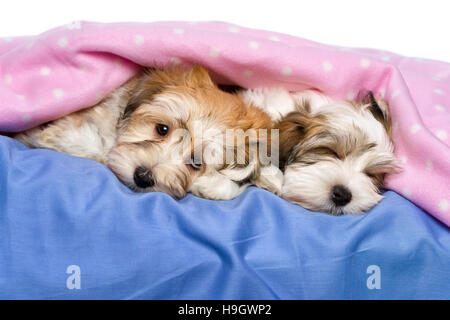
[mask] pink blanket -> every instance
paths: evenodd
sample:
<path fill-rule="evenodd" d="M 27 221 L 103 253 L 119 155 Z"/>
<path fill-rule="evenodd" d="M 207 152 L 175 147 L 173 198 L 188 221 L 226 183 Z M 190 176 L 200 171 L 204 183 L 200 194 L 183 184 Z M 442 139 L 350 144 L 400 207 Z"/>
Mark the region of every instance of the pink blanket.
<path fill-rule="evenodd" d="M 94 104 L 109 92 L 135 74 L 141 65 L 201 64 L 212 70 L 215 81 L 237 84 L 244 87 L 282 86 L 292 90 L 315 88 L 336 97 L 353 98 L 360 89 L 372 90 L 384 96 L 391 106 L 396 153 L 405 165 L 403 173 L 388 177 L 387 187 L 400 193 L 446 224 L 450 224 L 450 64 L 400 56 L 384 51 L 329 46 L 282 34 L 244 28 L 234 25 L 218 22 L 198 23 L 176 22 L 102 24 L 87 22 L 75 22 L 32 37 L 0 39 L 0 131 L 20 131 Z"/>

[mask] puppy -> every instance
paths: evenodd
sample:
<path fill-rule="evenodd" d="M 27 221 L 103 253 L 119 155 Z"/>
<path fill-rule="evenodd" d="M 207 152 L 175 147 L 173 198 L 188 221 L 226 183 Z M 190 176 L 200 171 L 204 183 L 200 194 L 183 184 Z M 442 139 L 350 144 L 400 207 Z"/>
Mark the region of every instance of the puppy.
<path fill-rule="evenodd" d="M 359 214 L 367 211 L 382 199 L 381 191 L 385 174 L 398 172 L 399 164 L 393 153 L 394 148 L 391 138 L 391 123 L 387 104 L 383 101 L 375 99 L 371 91 L 355 101 L 336 101 L 316 91 L 309 91 L 290 93 L 283 89 L 258 89 L 244 91 L 240 93 L 244 100 L 260 107 L 271 115 L 273 119 L 278 121 L 277 127 L 280 132 L 280 160 L 284 173 L 284 179 L 281 196 L 308 209 L 339 215 L 345 213 Z"/>
<path fill-rule="evenodd" d="M 207 199 L 231 199 L 242 193 L 250 183 L 277 193 L 281 191 L 282 175 L 270 161 L 262 162 L 259 150 L 270 147 L 263 138 L 261 132 L 272 129 L 273 122 L 265 112 L 258 108 L 244 103 L 240 97 L 220 90 L 213 82 L 204 68 L 196 66 L 191 68 L 147 69 L 111 93 L 100 103 L 90 108 L 82 110 L 16 135 L 15 138 L 30 147 L 52 149 L 76 156 L 94 159 L 107 165 L 125 185 L 137 192 L 164 192 L 176 198 L 182 198 L 188 192 Z"/>

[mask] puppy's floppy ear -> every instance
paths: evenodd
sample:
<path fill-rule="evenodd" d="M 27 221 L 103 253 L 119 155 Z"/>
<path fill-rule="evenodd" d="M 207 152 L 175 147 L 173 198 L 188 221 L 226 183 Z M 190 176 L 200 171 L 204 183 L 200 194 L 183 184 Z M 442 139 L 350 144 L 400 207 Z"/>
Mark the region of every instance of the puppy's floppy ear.
<path fill-rule="evenodd" d="M 138 79 L 134 85 L 130 87 L 130 93 L 128 101 L 123 113 L 122 114 L 121 119 L 125 119 L 129 118 L 134 111 L 143 103 L 150 103 L 153 98 L 158 94 L 162 92 L 165 88 L 163 83 L 158 77 L 163 71 L 153 68 L 145 68 L 142 72 Z"/>
<path fill-rule="evenodd" d="M 125 119 L 129 118 L 134 111 L 138 108 L 140 104 L 139 99 L 136 98 L 138 97 L 132 96 L 128 102 L 121 117 L 122 120 Z"/>
<path fill-rule="evenodd" d="M 391 125 L 390 116 L 388 108 L 388 104 L 384 100 L 380 99 L 376 99 L 372 91 L 367 91 L 365 92 L 363 91 L 358 94 L 358 102 L 364 105 L 368 105 L 368 109 L 372 114 L 375 119 L 382 123 L 389 135 L 391 131 Z"/>
<path fill-rule="evenodd" d="M 186 72 L 185 77 L 186 83 L 188 86 L 195 87 L 203 87 L 201 88 L 210 87 L 214 87 L 215 85 L 211 79 L 207 70 L 204 68 L 200 66 L 194 66 Z"/>
<path fill-rule="evenodd" d="M 280 158 L 281 168 L 285 164 L 296 145 L 300 143 L 304 138 L 308 127 L 311 120 L 309 116 L 304 112 L 297 111 L 299 112 L 292 112 L 285 116 L 276 126 L 279 131 L 279 144 L 280 152 L 279 156 Z"/>
<path fill-rule="evenodd" d="M 195 88 L 198 87 L 213 87 L 215 86 L 210 77 L 207 70 L 200 66 L 195 66 L 188 69 L 179 67 L 160 69 L 162 68 L 145 68 L 134 85 L 130 90 L 131 92 L 129 100 L 125 109 L 122 115 L 122 119 L 127 119 L 142 103 L 150 103 L 151 101 L 156 95 L 173 86 L 186 86 Z"/>

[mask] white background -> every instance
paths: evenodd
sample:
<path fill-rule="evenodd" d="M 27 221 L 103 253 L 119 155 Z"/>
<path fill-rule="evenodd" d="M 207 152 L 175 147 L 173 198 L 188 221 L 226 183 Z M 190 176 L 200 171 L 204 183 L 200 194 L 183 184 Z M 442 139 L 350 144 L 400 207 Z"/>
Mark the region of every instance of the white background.
<path fill-rule="evenodd" d="M 144 22 L 148 21 L 171 20 L 201 21 L 220 20 L 238 24 L 242 26 L 291 34 L 323 43 L 357 47 L 366 47 L 386 50 L 405 55 L 440 60 L 450 62 L 450 1 L 446 0 L 378 0 L 374 1 L 360 0 L 318 0 L 298 1 L 274 0 L 270 1 L 238 0 L 184 0 L 120 0 L 101 1 L 97 0 L 54 1 L 44 0 L 8 0 L 1 3 L 0 12 L 0 35 L 5 37 L 37 34 L 51 28 L 76 20 L 83 20 L 103 22 L 126 21 Z"/>

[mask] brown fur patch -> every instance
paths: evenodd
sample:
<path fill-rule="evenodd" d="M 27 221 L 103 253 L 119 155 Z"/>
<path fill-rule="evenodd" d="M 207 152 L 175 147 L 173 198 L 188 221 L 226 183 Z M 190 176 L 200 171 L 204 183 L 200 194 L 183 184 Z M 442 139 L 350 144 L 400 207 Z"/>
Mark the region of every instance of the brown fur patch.
<path fill-rule="evenodd" d="M 143 191 L 136 187 L 133 181 L 133 172 L 137 166 L 147 166 L 155 181 L 155 185 L 144 191 L 162 191 L 181 198 L 196 178 L 209 175 L 212 171 L 217 169 L 216 165 L 197 170 L 189 165 L 189 161 L 194 155 L 192 149 L 182 148 L 196 139 L 195 132 L 198 122 L 203 126 L 203 130 L 213 129 L 225 135 L 225 130 L 256 130 L 242 140 L 241 147 L 233 146 L 244 158 L 243 167 L 250 165 L 250 157 L 258 149 L 260 141 L 258 129 L 272 129 L 272 122 L 269 116 L 257 107 L 246 105 L 238 95 L 220 90 L 209 77 L 207 70 L 199 66 L 188 68 L 148 68 L 116 90 L 95 106 L 66 116 L 51 122 L 46 128 L 33 128 L 17 138 L 31 146 L 48 148 L 105 162 L 116 175 L 127 185 L 134 190 Z M 252 164 L 251 170 L 246 170 L 233 176 L 233 181 L 238 182 L 247 181 L 258 173 L 260 163 Z M 217 152 L 215 143 L 219 138 L 218 134 L 205 137 Z M 205 186 L 205 192 L 209 192 L 214 199 L 223 195 L 214 195 L 214 186 Z M 168 125 L 167 134 L 160 134 L 157 129 L 159 124 Z M 190 133 L 191 141 L 185 141 L 185 131 Z"/>
<path fill-rule="evenodd" d="M 373 117 L 383 125 L 390 138 L 392 138 L 392 128 L 390 116 L 389 107 L 386 101 L 381 99 L 376 99 L 372 91 L 366 92 L 360 92 L 356 100 L 351 104 L 358 108 L 364 105 L 369 105 L 368 110 L 372 113 Z"/>
<path fill-rule="evenodd" d="M 234 154 L 233 163 L 225 163 L 227 150 L 223 151 L 223 163 L 219 170 L 227 168 L 244 168 L 249 165 L 251 159 L 256 159 L 258 164 L 258 147 L 267 141 L 261 141 L 258 129 L 267 129 L 269 138 L 273 123 L 269 116 L 259 108 L 245 104 L 239 96 L 219 89 L 212 81 L 205 68 L 199 67 L 194 67 L 190 69 L 183 69 L 177 68 L 160 70 L 156 69 L 145 70 L 133 88 L 133 94 L 122 118 L 119 123 L 119 142 L 136 143 L 133 139 L 140 140 L 145 138 L 148 143 L 162 143 L 166 140 L 170 140 L 171 133 L 176 129 L 185 129 L 191 133 L 191 139 L 195 139 L 191 132 L 195 130 L 196 121 L 214 124 L 213 126 L 222 131 L 225 140 L 225 130 L 234 130 L 234 143 L 231 147 Z M 155 126 L 160 123 L 169 126 L 169 132 L 167 136 L 161 137 L 155 134 Z M 188 169 L 191 175 L 201 175 L 205 170 L 203 165 L 200 170 Z M 165 99 L 173 99 L 169 109 L 159 106 Z M 253 178 L 258 172 L 260 166 L 256 165 L 253 172 L 246 179 Z M 191 143 L 191 157 L 195 154 L 194 149 L 195 144 Z M 270 141 L 266 150 L 270 150 Z M 245 160 L 239 162 L 239 158 Z M 230 148 L 225 143 L 225 147 Z M 126 139 L 129 135 L 130 140 Z"/>
<path fill-rule="evenodd" d="M 297 158 L 305 150 L 296 150 L 297 145 L 301 144 L 301 142 L 326 131 L 326 127 L 324 123 L 324 115 L 313 116 L 304 111 L 298 111 L 292 112 L 285 116 L 274 128 L 279 129 L 280 151 L 280 167 L 282 168 L 290 162 L 292 158 Z"/>

